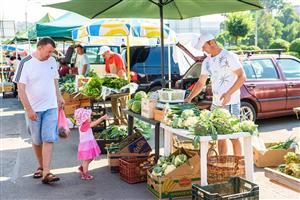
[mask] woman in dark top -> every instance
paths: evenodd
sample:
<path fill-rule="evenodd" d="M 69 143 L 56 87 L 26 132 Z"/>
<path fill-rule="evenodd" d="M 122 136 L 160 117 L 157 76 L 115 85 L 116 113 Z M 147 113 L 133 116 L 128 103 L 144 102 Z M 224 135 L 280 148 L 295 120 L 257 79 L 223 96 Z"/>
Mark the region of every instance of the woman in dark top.
<path fill-rule="evenodd" d="M 69 68 L 70 70 L 69 66 L 68 66 L 63 58 L 62 57 L 59 61 L 60 64 L 59 69 L 59 76 L 62 77 L 67 75 L 68 73 L 69 75 Z"/>

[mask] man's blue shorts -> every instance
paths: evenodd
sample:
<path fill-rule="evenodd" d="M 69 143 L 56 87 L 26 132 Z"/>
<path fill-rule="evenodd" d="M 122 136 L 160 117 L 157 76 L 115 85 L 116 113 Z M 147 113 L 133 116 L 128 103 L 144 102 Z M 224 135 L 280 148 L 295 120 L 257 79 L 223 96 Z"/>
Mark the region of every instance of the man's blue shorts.
<path fill-rule="evenodd" d="M 44 142 L 56 142 L 58 139 L 58 110 L 59 109 L 55 108 L 53 109 L 49 109 L 45 111 L 40 112 L 36 112 L 37 116 L 37 121 L 33 121 L 27 118 L 27 124 L 28 127 L 32 138 L 33 144 L 37 145 L 41 145 Z M 27 113 L 26 116 L 27 117 Z"/>

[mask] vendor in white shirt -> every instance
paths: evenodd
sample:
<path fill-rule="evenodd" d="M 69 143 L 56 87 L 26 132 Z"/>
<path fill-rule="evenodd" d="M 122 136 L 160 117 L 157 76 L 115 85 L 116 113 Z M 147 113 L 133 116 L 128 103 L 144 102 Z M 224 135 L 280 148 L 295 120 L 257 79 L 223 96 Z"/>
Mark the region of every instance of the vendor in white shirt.
<path fill-rule="evenodd" d="M 76 62 L 75 66 L 78 67 L 78 74 L 81 75 L 85 76 L 90 70 L 90 63 L 89 63 L 87 55 L 84 53 L 84 49 L 82 45 L 78 45 L 76 46 L 77 54 Z"/>
<path fill-rule="evenodd" d="M 207 79 L 210 78 L 212 86 L 213 100 L 211 110 L 219 107 L 227 110 L 233 115 L 240 117 L 240 88 L 246 80 L 243 68 L 241 63 L 237 55 L 219 47 L 216 42 L 214 36 L 210 35 L 201 35 L 199 39 L 200 50 L 208 54 L 202 64 L 201 73 L 198 81 L 195 86 L 186 100 L 187 102 L 191 102 L 193 98 L 197 96 L 205 85 Z M 227 155 L 227 149 L 226 140 L 218 140 L 218 150 L 220 155 Z M 238 139 L 232 140 L 234 155 L 241 155 L 241 145 Z"/>

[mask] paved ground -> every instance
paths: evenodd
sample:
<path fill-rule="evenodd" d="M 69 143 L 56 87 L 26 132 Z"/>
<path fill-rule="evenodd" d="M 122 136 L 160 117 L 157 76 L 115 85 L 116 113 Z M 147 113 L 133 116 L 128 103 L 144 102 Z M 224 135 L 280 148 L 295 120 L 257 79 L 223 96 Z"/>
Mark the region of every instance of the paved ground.
<path fill-rule="evenodd" d="M 79 163 L 76 159 L 76 152 L 78 137 L 77 130 L 73 131 L 71 139 L 66 141 L 61 141 L 55 145 L 53 164 L 52 165 L 54 173 L 59 175 L 62 180 L 58 183 L 52 186 L 41 184 L 40 180 L 32 179 L 32 173 L 37 165 L 31 147 L 30 138 L 25 129 L 24 113 L 20 104 L 16 99 L 3 99 L 0 96 L 0 136 L 0 159 L 1 163 L 0 180 L 0 196 L 2 200 L 16 199 L 86 199 L 154 199 L 152 195 L 147 191 L 145 183 L 131 185 L 124 182 L 119 179 L 118 174 L 111 174 L 107 167 L 107 161 L 104 155 L 92 163 L 92 173 L 96 178 L 92 181 L 81 181 L 77 172 L 76 173 Z M 261 136 L 266 142 L 282 140 L 292 135 L 300 135 L 300 126 L 299 121 L 293 116 L 259 121 Z M 255 181 L 260 187 L 260 199 L 300 199 L 300 194 L 294 191 L 273 183 L 264 177 L 264 173 L 263 169 L 255 168 Z"/>

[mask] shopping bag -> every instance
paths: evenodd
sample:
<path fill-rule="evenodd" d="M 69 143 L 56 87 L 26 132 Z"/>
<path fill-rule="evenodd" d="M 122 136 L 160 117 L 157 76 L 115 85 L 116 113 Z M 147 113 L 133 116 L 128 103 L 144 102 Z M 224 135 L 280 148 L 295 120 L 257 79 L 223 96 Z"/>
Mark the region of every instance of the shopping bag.
<path fill-rule="evenodd" d="M 61 138 L 65 138 L 69 137 L 70 133 L 70 128 L 69 130 L 67 119 L 65 115 L 64 111 L 61 107 L 59 110 L 58 121 L 58 127 L 59 137 Z"/>

